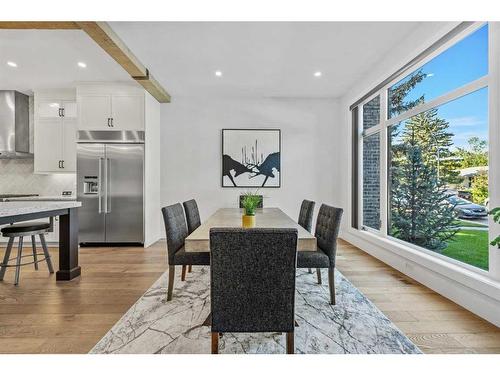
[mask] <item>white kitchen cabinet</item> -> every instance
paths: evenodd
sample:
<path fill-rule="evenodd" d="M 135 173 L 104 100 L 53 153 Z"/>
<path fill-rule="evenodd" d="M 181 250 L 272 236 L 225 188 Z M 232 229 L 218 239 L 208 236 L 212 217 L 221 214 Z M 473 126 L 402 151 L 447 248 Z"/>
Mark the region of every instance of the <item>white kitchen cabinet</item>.
<path fill-rule="evenodd" d="M 76 172 L 76 119 L 55 119 L 53 120 L 39 120 L 36 125 L 34 155 L 34 167 L 35 173 L 72 173 Z"/>
<path fill-rule="evenodd" d="M 91 85 L 85 85 L 77 88 L 78 116 L 78 130 L 144 130 L 145 117 L 144 102 L 144 90 L 136 87 L 113 85 L 99 85 L 95 86 Z"/>
<path fill-rule="evenodd" d="M 76 146 L 77 120 L 65 119 L 62 123 L 62 148 L 61 152 L 62 168 L 65 172 L 76 172 Z"/>
<path fill-rule="evenodd" d="M 62 102 L 63 108 L 63 117 L 67 118 L 76 119 L 78 113 L 76 100 L 72 100 L 74 101 L 64 101 Z"/>
<path fill-rule="evenodd" d="M 112 117 L 111 100 L 111 95 L 84 95 L 78 97 L 79 109 L 79 130 L 101 130 L 108 127 L 110 123 L 110 118 Z"/>
<path fill-rule="evenodd" d="M 62 128 L 60 119 L 46 119 L 42 120 L 39 120 L 36 127 L 35 136 L 34 159 L 34 169 L 36 173 L 42 172 L 41 173 L 57 171 L 60 169 L 62 157 Z"/>
<path fill-rule="evenodd" d="M 111 124 L 113 129 L 122 130 L 142 130 L 144 127 L 144 96 L 132 95 L 124 96 L 112 95 L 112 120 Z"/>
<path fill-rule="evenodd" d="M 35 92 L 35 103 L 34 150 L 34 173 L 76 173 L 76 138 L 77 116 L 78 115 L 75 91 L 61 90 L 49 91 Z"/>
<path fill-rule="evenodd" d="M 37 109 L 37 115 L 39 119 L 51 119 L 63 117 L 72 118 L 77 118 L 77 107 L 76 100 L 60 100 L 56 99 L 52 100 L 48 99 L 43 99 L 38 102 Z"/>
<path fill-rule="evenodd" d="M 62 113 L 61 112 L 62 105 L 63 107 L 62 101 L 57 100 L 44 100 L 39 102 L 37 107 L 38 115 L 39 119 L 57 118 L 61 117 Z"/>

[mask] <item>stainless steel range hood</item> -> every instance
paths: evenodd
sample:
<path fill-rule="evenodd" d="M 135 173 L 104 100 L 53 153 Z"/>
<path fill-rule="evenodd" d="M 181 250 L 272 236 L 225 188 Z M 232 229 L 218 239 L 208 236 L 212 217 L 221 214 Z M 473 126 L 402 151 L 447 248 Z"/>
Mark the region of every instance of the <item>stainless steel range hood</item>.
<path fill-rule="evenodd" d="M 29 125 L 29 100 L 28 96 L 19 92 L 11 90 L 0 90 L 0 159 L 33 158 L 33 154 L 30 154 L 29 143 L 30 136 Z"/>

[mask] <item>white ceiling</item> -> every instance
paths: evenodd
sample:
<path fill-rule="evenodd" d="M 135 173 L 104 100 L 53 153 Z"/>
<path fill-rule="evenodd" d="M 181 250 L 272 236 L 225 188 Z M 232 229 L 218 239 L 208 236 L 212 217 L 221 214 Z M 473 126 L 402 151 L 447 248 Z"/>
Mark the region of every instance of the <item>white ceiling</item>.
<path fill-rule="evenodd" d="M 368 72 L 373 64 L 380 60 L 422 23 L 414 22 L 226 22 L 111 22 L 112 27 L 173 97 L 199 95 L 224 96 L 331 97 L 339 97 Z M 34 89 L 73 87 L 77 81 L 131 81 L 129 75 L 81 30 L 0 30 L 0 89 L 15 89 L 28 92 Z M 8 67 L 6 61 L 16 61 L 18 68 Z M 78 60 L 87 63 L 87 69 L 77 67 Z M 218 79 L 213 73 L 220 69 L 224 75 Z M 322 71 L 321 79 L 313 76 L 314 71 Z"/>
<path fill-rule="evenodd" d="M 131 80 L 129 75 L 92 40 L 83 31 L 77 30 L 0 30 L 0 89 L 14 89 L 28 93 L 33 89 L 74 87 L 76 81 L 122 81 Z M 87 63 L 87 68 L 83 69 L 76 66 L 79 61 Z M 17 68 L 8 67 L 7 61 L 12 61 L 18 64 Z"/>
<path fill-rule="evenodd" d="M 328 22 L 324 23 L 296 22 L 228 22 L 114 22 L 110 25 L 154 75 L 173 96 L 202 95 L 312 97 L 337 97 L 343 94 L 369 70 L 371 65 L 380 59 L 419 26 L 420 22 Z M 215 70 L 221 70 L 224 75 L 220 78 L 214 77 Z M 314 71 L 321 71 L 324 75 L 318 79 L 313 76 Z"/>

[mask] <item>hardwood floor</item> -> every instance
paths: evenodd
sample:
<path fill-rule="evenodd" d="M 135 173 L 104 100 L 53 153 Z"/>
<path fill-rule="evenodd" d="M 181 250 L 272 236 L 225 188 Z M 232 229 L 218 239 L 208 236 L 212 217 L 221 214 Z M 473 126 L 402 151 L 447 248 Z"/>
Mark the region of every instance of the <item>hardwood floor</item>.
<path fill-rule="evenodd" d="M 20 286 L 13 286 L 14 268 L 7 270 L 4 282 L 0 282 L 0 353 L 87 353 L 97 342 L 134 303 L 160 276 L 167 268 L 166 249 L 164 243 L 159 243 L 147 249 L 122 247 L 118 248 L 80 248 L 80 264 L 82 268 L 82 278 L 68 282 L 55 282 L 55 275 L 49 275 L 45 263 L 40 263 L 39 271 L 35 271 L 31 266 L 26 266 L 21 269 Z M 57 268 L 58 258 L 57 249 L 50 249 L 55 270 Z M 3 258 L 4 248 L 0 252 Z"/>
<path fill-rule="evenodd" d="M 417 345 L 425 353 L 500 353 L 500 329 L 449 300 L 364 252 L 344 241 L 339 241 L 339 247 L 337 255 L 337 268 L 362 292 Z"/>
<path fill-rule="evenodd" d="M 161 242 L 147 249 L 122 247 L 118 248 L 81 248 L 80 253 L 80 263 L 82 267 L 82 278 L 76 281 L 55 283 L 55 275 L 48 276 L 45 264 L 41 264 L 38 273 L 28 266 L 22 268 L 20 286 L 13 286 L 13 269 L 8 270 L 4 282 L 0 282 L 0 353 L 87 353 L 94 345 L 167 268 L 165 244 Z M 344 241 L 340 241 L 337 262 L 338 269 L 372 301 L 409 337 L 426 353 L 500 353 L 500 329 L 494 326 Z M 57 269 L 57 250 L 51 249 L 55 268 Z M 1 257 L 4 249 L 0 249 Z"/>

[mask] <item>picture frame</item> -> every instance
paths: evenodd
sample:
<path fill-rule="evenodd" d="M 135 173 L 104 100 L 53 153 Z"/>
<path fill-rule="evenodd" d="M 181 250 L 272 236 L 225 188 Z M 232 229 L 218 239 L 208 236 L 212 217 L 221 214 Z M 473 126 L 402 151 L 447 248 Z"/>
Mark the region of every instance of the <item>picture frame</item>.
<path fill-rule="evenodd" d="M 221 165 L 221 187 L 226 188 L 281 188 L 281 129 L 273 128 L 227 128 L 222 130 Z"/>

